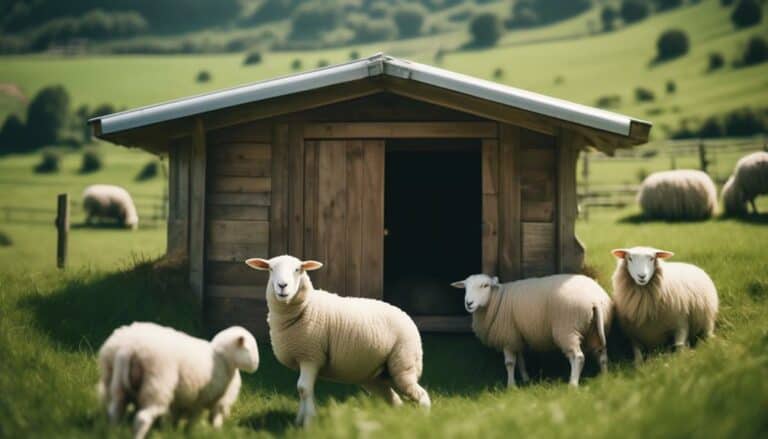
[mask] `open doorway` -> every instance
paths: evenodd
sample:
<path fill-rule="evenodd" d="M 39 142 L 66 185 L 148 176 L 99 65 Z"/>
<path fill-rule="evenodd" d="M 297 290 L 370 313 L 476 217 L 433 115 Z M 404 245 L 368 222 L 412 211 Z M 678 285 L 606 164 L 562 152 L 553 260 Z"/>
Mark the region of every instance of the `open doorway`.
<path fill-rule="evenodd" d="M 448 140 L 442 139 L 416 140 L 398 140 L 387 141 L 385 163 L 385 227 L 387 231 L 384 246 L 384 299 L 413 315 L 465 315 L 462 291 L 452 288 L 449 284 L 481 270 L 482 247 L 481 238 L 482 212 L 481 145 L 479 140 L 471 139 Z"/>

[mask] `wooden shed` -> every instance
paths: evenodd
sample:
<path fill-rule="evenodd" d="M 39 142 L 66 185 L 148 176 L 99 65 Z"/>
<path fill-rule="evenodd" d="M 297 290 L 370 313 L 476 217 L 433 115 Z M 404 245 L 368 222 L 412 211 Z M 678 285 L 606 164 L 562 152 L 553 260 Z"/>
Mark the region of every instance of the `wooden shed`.
<path fill-rule="evenodd" d="M 476 272 L 496 274 L 504 281 L 561 272 L 579 272 L 585 252 L 573 229 L 577 213 L 576 170 L 579 151 L 590 146 L 610 154 L 616 149 L 647 142 L 651 125 L 647 122 L 381 54 L 361 60 L 92 119 L 94 135 L 117 144 L 140 147 L 169 157 L 168 253 L 188 258 L 190 285 L 202 300 L 205 317 L 211 329 L 238 323 L 264 335 L 266 274 L 249 269 L 243 262 L 248 257 L 270 257 L 286 253 L 324 262 L 326 267 L 312 274 L 316 286 L 342 295 L 371 297 L 393 302 L 411 314 L 423 331 L 468 331 L 470 320 L 463 309 L 461 292 L 448 288 L 448 283 Z"/>

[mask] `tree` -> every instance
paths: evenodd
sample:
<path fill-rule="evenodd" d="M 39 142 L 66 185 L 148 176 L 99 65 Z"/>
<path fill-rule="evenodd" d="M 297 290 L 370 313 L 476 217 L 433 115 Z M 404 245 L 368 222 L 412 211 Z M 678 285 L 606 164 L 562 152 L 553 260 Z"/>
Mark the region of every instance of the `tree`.
<path fill-rule="evenodd" d="M 768 44 L 765 39 L 758 36 L 754 36 L 748 42 L 742 57 L 741 66 L 749 66 L 762 63 L 768 60 Z"/>
<path fill-rule="evenodd" d="M 495 45 L 502 35 L 502 29 L 501 22 L 496 14 L 490 13 L 481 13 L 474 17 L 470 23 L 470 32 L 473 39 L 472 44 L 479 47 L 485 47 Z"/>
<path fill-rule="evenodd" d="M 29 105 L 27 115 L 27 137 L 30 145 L 34 148 L 57 142 L 59 138 L 60 130 L 65 126 L 70 100 L 67 92 L 61 85 L 45 87 L 36 95 Z"/>
<path fill-rule="evenodd" d="M 393 17 L 395 23 L 398 29 L 398 33 L 401 38 L 405 38 L 417 36 L 421 33 L 421 29 L 426 15 L 424 8 L 415 4 L 407 4 L 395 10 Z"/>
<path fill-rule="evenodd" d="M 6 118 L 0 131 L 0 151 L 10 149 L 17 150 L 24 146 L 26 133 L 24 124 L 20 118 L 15 114 L 11 114 Z"/>
<path fill-rule="evenodd" d="M 661 61 L 674 59 L 684 55 L 688 52 L 690 45 L 688 37 L 684 31 L 676 29 L 664 31 L 657 41 L 657 60 Z"/>
<path fill-rule="evenodd" d="M 683 0 L 654 0 L 655 5 L 657 11 L 661 12 L 670 10 L 675 9 L 683 5 Z"/>
<path fill-rule="evenodd" d="M 756 0 L 739 0 L 731 15 L 731 20 L 734 24 L 736 28 L 744 28 L 756 25 L 762 21 L 762 9 Z"/>
<path fill-rule="evenodd" d="M 645 19 L 649 13 L 648 5 L 642 0 L 623 0 L 620 10 L 621 17 L 626 24 L 634 23 Z"/>
<path fill-rule="evenodd" d="M 615 21 L 618 14 L 616 10 L 613 6 L 607 5 L 601 11 L 601 20 L 603 28 L 603 31 L 608 32 L 614 30 Z"/>
<path fill-rule="evenodd" d="M 313 39 L 318 37 L 324 32 L 337 28 L 341 21 L 342 11 L 338 5 L 324 2 L 320 3 L 313 3 L 305 3 L 295 9 L 292 15 L 292 24 L 290 38 L 295 39 Z"/>
<path fill-rule="evenodd" d="M 709 54 L 708 71 L 713 71 L 717 70 L 721 68 L 725 65 L 725 60 L 722 54 L 718 52 L 713 52 Z"/>

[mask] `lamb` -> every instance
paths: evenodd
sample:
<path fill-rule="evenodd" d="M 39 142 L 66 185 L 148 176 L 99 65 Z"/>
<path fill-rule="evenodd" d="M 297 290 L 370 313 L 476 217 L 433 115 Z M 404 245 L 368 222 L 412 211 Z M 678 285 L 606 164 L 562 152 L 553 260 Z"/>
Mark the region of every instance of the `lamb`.
<path fill-rule="evenodd" d="M 125 227 L 136 229 L 138 228 L 139 218 L 133 201 L 128 191 L 121 187 L 113 185 L 96 184 L 86 187 L 83 193 L 83 207 L 86 213 L 86 223 L 91 225 L 95 218 L 104 218 L 116 220 Z"/>
<path fill-rule="evenodd" d="M 768 194 L 768 152 L 755 152 L 743 157 L 737 162 L 733 175 L 731 175 L 722 189 L 721 193 L 723 201 L 725 213 L 731 215 L 742 215 L 747 213 L 746 205 L 748 201 L 751 206 L 753 213 L 758 214 L 755 199 L 758 195 Z"/>
<path fill-rule="evenodd" d="M 428 409 L 431 404 L 429 394 L 418 384 L 422 371 L 422 348 L 420 335 L 415 324 L 408 315 L 398 308 L 382 301 L 364 298 L 344 297 L 314 288 L 307 272 L 321 268 L 323 264 L 312 260 L 302 261 L 292 256 L 284 255 L 269 259 L 251 258 L 245 264 L 257 270 L 268 270 L 270 274 L 266 290 L 268 310 L 268 323 L 273 351 L 278 361 L 285 366 L 300 372 L 297 385 L 300 401 L 296 423 L 305 426 L 310 424 L 316 413 L 314 398 L 314 385 L 318 376 L 327 380 L 360 385 L 369 392 L 383 397 L 390 405 L 402 405 L 399 393 Z"/>
<path fill-rule="evenodd" d="M 696 170 L 673 170 L 653 173 L 642 182 L 638 193 L 637 200 L 645 216 L 652 218 L 675 220 L 698 220 L 710 218 L 715 212 L 717 208 L 717 192 L 713 181 L 706 173 Z"/>
<path fill-rule="evenodd" d="M 632 342 L 636 365 L 643 361 L 642 348 L 652 348 L 660 346 L 672 336 L 677 350 L 688 346 L 689 338 L 700 335 L 706 338 L 713 336 L 716 317 L 718 312 L 718 295 L 714 284 L 710 277 L 699 267 L 686 263 L 665 262 L 664 260 L 673 256 L 673 252 L 647 247 L 635 247 L 627 249 L 616 249 L 611 252 L 618 259 L 617 266 L 612 278 L 613 286 L 613 297 L 620 324 Z"/>
<path fill-rule="evenodd" d="M 241 383 L 239 368 L 252 373 L 258 368 L 259 358 L 256 341 L 248 331 L 240 327 L 231 327 L 220 332 L 209 342 L 154 323 L 138 322 L 117 328 L 99 350 L 99 361 L 101 372 L 99 391 L 111 422 L 116 423 L 123 417 L 128 402 L 136 405 L 136 414 L 134 422 L 134 438 L 144 438 L 155 419 L 170 412 L 175 421 L 186 417 L 188 426 L 192 425 L 205 409 L 209 410 L 209 422 L 216 428 L 221 426 L 231 407 L 237 399 Z"/>
<path fill-rule="evenodd" d="M 571 368 L 569 384 L 577 387 L 584 363 L 582 343 L 596 355 L 602 373 L 607 371 L 607 353 L 606 334 L 609 330 L 612 316 L 612 302 L 603 288 L 592 279 L 583 275 L 573 274 L 564 274 L 520 280 L 499 285 L 499 278 L 481 274 L 474 274 L 462 281 L 451 283 L 453 287 L 465 289 L 465 308 L 472 316 L 472 329 L 484 344 L 503 351 L 508 376 L 507 387 L 516 387 L 514 372 L 517 363 L 523 382 L 529 381 L 522 352 L 525 346 L 537 351 L 547 351 L 559 348 L 569 360 Z"/>

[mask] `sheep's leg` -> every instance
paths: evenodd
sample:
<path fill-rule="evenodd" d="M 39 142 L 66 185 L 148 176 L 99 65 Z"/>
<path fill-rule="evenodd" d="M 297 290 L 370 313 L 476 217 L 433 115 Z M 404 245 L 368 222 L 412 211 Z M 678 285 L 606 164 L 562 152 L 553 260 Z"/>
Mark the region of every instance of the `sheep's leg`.
<path fill-rule="evenodd" d="M 528 383 L 530 380 L 527 370 L 523 353 L 522 352 L 517 355 L 517 363 L 518 371 L 521 376 L 521 381 L 524 383 Z"/>
<path fill-rule="evenodd" d="M 640 366 L 643 362 L 644 361 L 643 357 L 643 353 L 641 348 L 639 344 L 635 342 L 632 342 L 632 344 L 634 359 L 635 366 Z"/>
<path fill-rule="evenodd" d="M 406 397 L 416 402 L 421 406 L 427 409 L 431 408 L 431 401 L 427 391 L 418 384 L 418 374 L 411 369 L 400 373 L 394 376 L 393 379 L 395 389 Z"/>
<path fill-rule="evenodd" d="M 296 421 L 297 425 L 308 426 L 316 412 L 314 400 L 314 387 L 318 372 L 318 367 L 310 363 L 302 363 L 300 366 L 300 376 L 297 384 L 297 388 L 300 398 L 300 406 Z"/>
<path fill-rule="evenodd" d="M 112 370 L 110 383 L 106 394 L 108 416 L 110 423 L 117 424 L 125 414 L 126 406 L 126 393 L 121 378 L 122 369 L 114 368 Z M 125 354 L 118 352 L 115 356 L 115 364 L 119 360 L 125 362 L 124 358 Z"/>
<path fill-rule="evenodd" d="M 676 330 L 674 334 L 674 346 L 676 351 L 679 351 L 688 347 L 689 328 L 687 324 L 681 324 Z"/>
<path fill-rule="evenodd" d="M 571 368 L 571 372 L 570 377 L 569 384 L 574 387 L 578 387 L 579 383 L 580 376 L 584 365 L 585 360 L 584 355 L 580 348 L 576 348 L 567 352 L 566 355 L 569 360 Z"/>
<path fill-rule="evenodd" d="M 209 422 L 214 428 L 218 429 L 222 427 L 224 420 L 228 414 L 229 410 L 222 404 L 217 404 L 209 410 Z"/>
<path fill-rule="evenodd" d="M 756 208 L 755 198 L 752 198 L 749 202 L 752 208 L 752 210 L 753 214 L 757 215 L 758 213 L 757 206 Z"/>
<path fill-rule="evenodd" d="M 512 388 L 516 387 L 516 385 L 514 373 L 516 361 L 516 353 L 509 348 L 503 348 L 504 355 L 504 359 L 508 377 L 507 384 L 507 388 Z"/>
<path fill-rule="evenodd" d="M 368 383 L 362 385 L 363 388 L 370 393 L 381 397 L 386 400 L 389 405 L 394 406 L 402 406 L 402 401 L 399 395 L 392 389 L 391 385 L 388 381 L 381 379 L 376 379 Z"/>
<path fill-rule="evenodd" d="M 157 418 L 165 414 L 168 410 L 167 406 L 156 405 L 152 405 L 141 409 L 137 413 L 134 422 L 134 439 L 143 439 L 146 435 L 154 422 Z"/>
<path fill-rule="evenodd" d="M 595 358 L 597 359 L 601 373 L 606 373 L 608 369 L 608 363 L 607 348 L 603 346 L 596 349 L 594 351 Z"/>

